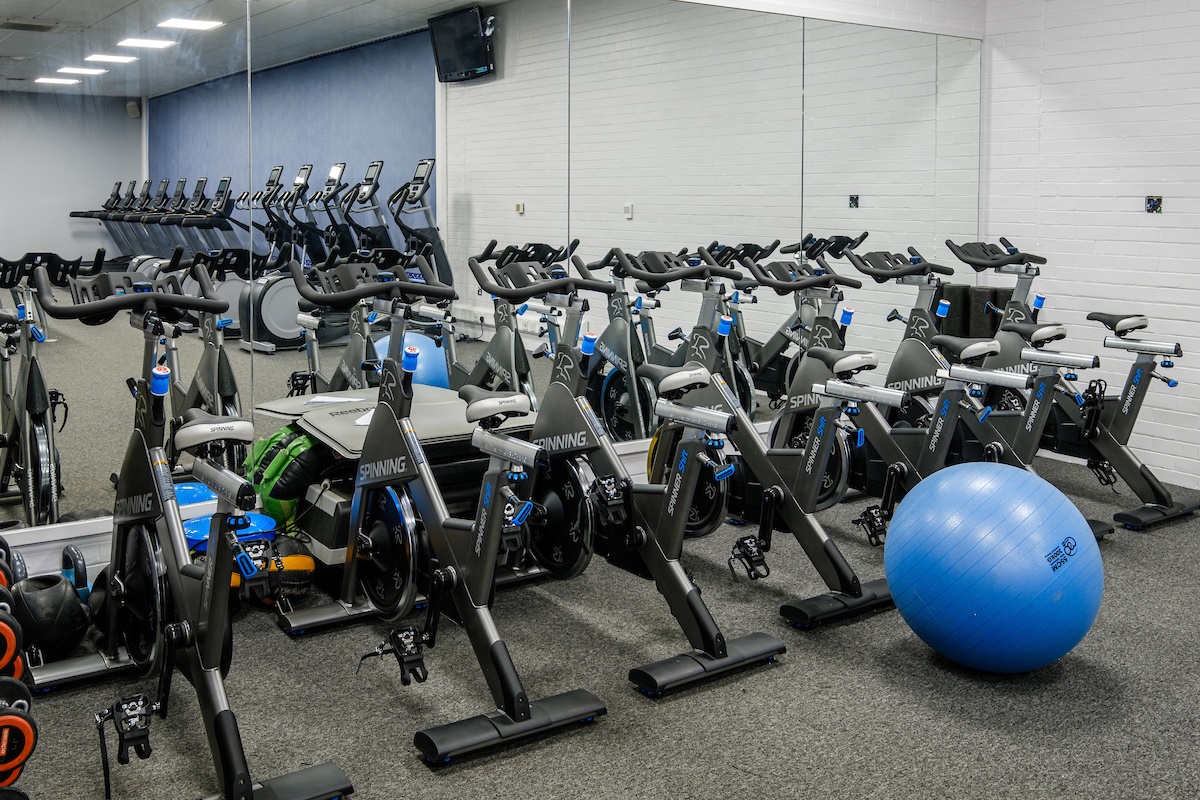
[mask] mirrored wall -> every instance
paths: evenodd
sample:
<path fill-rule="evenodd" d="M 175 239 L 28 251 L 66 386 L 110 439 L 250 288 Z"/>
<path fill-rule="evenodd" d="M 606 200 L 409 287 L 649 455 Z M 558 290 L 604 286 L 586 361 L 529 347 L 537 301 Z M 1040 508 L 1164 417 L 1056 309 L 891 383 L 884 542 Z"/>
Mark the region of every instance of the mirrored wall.
<path fill-rule="evenodd" d="M 50 419 L 20 413 L 21 404 L 5 402 L 5 431 L 30 430 L 29 456 L 8 447 L 0 480 L 0 519 L 28 523 L 26 506 L 45 507 L 56 483 L 60 489 L 57 512 L 68 517 L 112 512 L 113 496 L 109 475 L 118 469 L 132 428 L 134 404 L 125 380 L 141 374 L 143 338 L 122 317 L 97 328 L 45 318 L 24 290 L 26 272 L 14 263 L 38 261 L 38 253 L 55 253 L 89 271 L 102 248 L 105 269 L 118 272 L 136 268 L 147 257 L 168 257 L 177 245 L 191 251 L 214 246 L 209 231 L 165 224 L 164 217 L 212 213 L 222 181 L 237 191 L 248 185 L 247 0 L 182 3 L 156 0 L 6 0 L 0 15 L 0 151 L 3 155 L 5 190 L 0 200 L 0 257 L 6 260 L 1 307 L 25 304 L 46 341 L 36 342 L 31 328 L 7 328 L 11 346 L 5 363 L 14 397 L 39 393 L 33 363 L 44 377 Z M 199 349 L 194 336 L 180 341 L 181 372 L 195 371 Z M 235 375 L 248 390 L 251 380 L 248 360 L 231 362 Z M 193 158 L 218 136 L 227 138 L 213 157 Z M 225 214 L 236 214 L 231 204 L 217 203 Z M 57 300 L 70 303 L 66 291 L 57 289 Z"/>
<path fill-rule="evenodd" d="M 461 336 L 487 338 L 494 309 L 466 266 L 489 243 L 580 242 L 580 255 L 593 261 L 611 249 L 693 251 L 703 244 L 798 242 L 806 235 L 871 233 L 864 250 L 917 251 L 946 264 L 945 238 L 975 239 L 978 215 L 980 43 L 975 40 L 741 10 L 675 0 L 512 0 L 482 7 L 495 69 L 469 80 L 443 82 L 427 21 L 470 6 L 427 0 L 218 0 L 200 3 L 10 0 L 0 32 L 0 145 L 10 157 L 0 257 L 45 250 L 89 261 L 99 245 L 122 267 L 182 244 L 189 250 L 231 248 L 248 252 L 246 269 L 229 271 L 224 289 L 238 320 L 226 348 L 244 412 L 286 396 L 292 372 L 307 370 L 295 292 L 275 261 L 284 252 L 310 264 L 367 244 L 401 245 L 436 229 L 438 265 L 459 291 L 453 313 Z M 115 469 L 129 429 L 123 378 L 137 373 L 137 334 L 114 324 L 95 330 L 50 322 L 51 340 L 38 350 L 50 385 L 65 390 L 71 417 L 59 438 L 66 509 L 111 506 L 107 475 Z M 884 320 L 889 309 L 912 303 L 907 289 L 869 282 L 846 299 L 856 310 L 854 344 L 888 353 L 902 331 Z M 201 211 L 229 222 L 166 230 L 70 212 L 190 204 L 202 177 Z M 697 294 L 673 290 L 654 314 L 659 337 L 694 324 L 700 304 Z M 749 333 L 765 338 L 791 308 L 789 299 L 759 290 L 755 304 L 743 307 Z M 183 377 L 190 377 L 199 337 L 180 344 Z M 214 27 L 158 27 L 171 18 L 222 23 Z M 334 369 L 341 354 L 335 339 L 322 355 L 324 370 Z M 608 322 L 595 303 L 587 326 L 599 330 Z M 539 344 L 537 321 L 529 314 L 527 346 Z M 261 434 L 278 427 L 278 418 L 255 419 Z M 225 177 L 228 203 L 211 205 Z"/>

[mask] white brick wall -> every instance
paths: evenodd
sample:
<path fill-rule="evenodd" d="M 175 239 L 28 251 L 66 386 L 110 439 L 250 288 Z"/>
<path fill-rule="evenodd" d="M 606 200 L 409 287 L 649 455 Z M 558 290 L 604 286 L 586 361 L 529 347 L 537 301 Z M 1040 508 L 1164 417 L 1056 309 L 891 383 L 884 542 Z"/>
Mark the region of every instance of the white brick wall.
<path fill-rule="evenodd" d="M 987 0 L 686 0 L 691 2 L 837 21 L 964 37 L 983 38 Z"/>
<path fill-rule="evenodd" d="M 693 249 L 713 241 L 766 243 L 777 237 L 789 242 L 801 239 L 803 65 L 803 23 L 801 19 L 662 0 L 605 0 L 572 6 L 571 168 L 571 235 L 582 240 L 581 254 L 589 261 L 600 257 L 613 245 L 629 251 Z M 660 338 L 677 325 L 690 330 L 698 314 L 698 295 L 673 290 L 663 296 L 664 308 L 655 315 Z M 766 335 L 790 309 L 773 293 L 763 292 L 745 319 L 756 334 Z M 633 203 L 633 219 L 625 219 L 624 205 Z"/>
<path fill-rule="evenodd" d="M 1146 337 L 1179 340 L 1185 352 L 1172 376 L 1182 383 L 1174 390 L 1155 383 L 1131 444 L 1162 480 L 1200 488 L 1200 432 L 1196 410 L 1200 401 L 1200 326 L 1196 322 L 1200 293 L 1195 247 L 1200 243 L 1200 165 L 1200 53 L 1193 42 L 1200 27 L 1200 8 L 1177 0 L 1038 2 L 989 0 L 984 58 L 984 135 L 981 179 L 982 233 L 991 240 L 1004 235 L 1022 248 L 1050 259 L 1035 287 L 1049 297 L 1047 317 L 1068 324 L 1071 348 L 1100 355 L 1103 366 L 1098 372 L 1115 390 L 1123 381 L 1130 359 L 1100 346 L 1104 328 L 1083 319 L 1090 310 L 1146 312 L 1154 321 Z M 1145 195 L 1163 195 L 1165 213 L 1151 216 L 1143 211 Z"/>
<path fill-rule="evenodd" d="M 444 91 L 443 158 L 438 165 L 439 223 L 465 310 L 473 306 L 490 320 L 491 304 L 477 294 L 467 264 L 468 257 L 479 253 L 493 237 L 503 244 L 542 241 L 563 244 L 567 240 L 568 194 L 568 109 L 567 6 L 565 0 L 518 0 L 489 8 L 497 17 L 497 77 L 439 86 Z M 515 204 L 525 203 L 525 214 L 518 215 Z"/>
<path fill-rule="evenodd" d="M 934 262 L 953 265 L 942 243 L 947 238 L 974 238 L 977 232 L 978 86 L 978 42 L 941 36 L 809 19 L 806 23 L 804 229 L 817 232 L 871 233 L 861 252 L 880 250 L 904 253 L 910 245 Z M 864 288 L 847 292 L 848 302 L 856 312 L 849 345 L 878 351 L 883 364 L 871 379 L 880 381 L 904 331 L 901 322 L 886 323 L 886 314 L 894 307 L 907 314 L 917 290 L 865 280 Z M 973 273 L 965 269 L 953 280 L 973 284 Z M 849 195 L 860 196 L 860 208 L 849 209 Z M 841 262 L 849 273 L 862 278 L 847 262 Z"/>

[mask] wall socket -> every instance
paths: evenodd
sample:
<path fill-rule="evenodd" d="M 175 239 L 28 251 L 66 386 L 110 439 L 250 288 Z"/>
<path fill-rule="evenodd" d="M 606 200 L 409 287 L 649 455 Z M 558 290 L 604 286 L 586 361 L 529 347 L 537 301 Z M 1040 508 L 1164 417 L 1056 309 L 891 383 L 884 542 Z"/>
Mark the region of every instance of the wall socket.
<path fill-rule="evenodd" d="M 525 213 L 526 207 L 524 203 L 515 203 L 515 210 L 518 215 L 522 215 Z"/>
<path fill-rule="evenodd" d="M 849 208 L 854 209 L 859 208 L 859 195 L 855 194 L 856 195 L 849 195 Z"/>
<path fill-rule="evenodd" d="M 1147 213 L 1162 213 L 1162 206 L 1163 198 L 1160 196 L 1145 196 L 1145 209 Z"/>
<path fill-rule="evenodd" d="M 624 205 L 624 215 L 627 220 L 631 220 L 633 217 L 633 203 L 629 203 Z"/>

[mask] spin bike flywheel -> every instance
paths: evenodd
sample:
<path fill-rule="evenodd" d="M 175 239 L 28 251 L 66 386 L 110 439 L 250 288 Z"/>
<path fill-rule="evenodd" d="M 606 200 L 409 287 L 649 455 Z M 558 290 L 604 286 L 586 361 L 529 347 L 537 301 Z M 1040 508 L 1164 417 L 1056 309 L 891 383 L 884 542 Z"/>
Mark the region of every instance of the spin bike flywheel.
<path fill-rule="evenodd" d="M 58 461 L 56 453 L 52 454 L 49 442 L 49 436 L 44 421 L 36 421 L 28 419 L 29 426 L 30 452 L 24 454 L 26 460 L 21 481 L 22 495 L 27 523 L 31 526 L 43 525 L 51 523 L 51 504 L 58 486 L 57 473 Z"/>
<path fill-rule="evenodd" d="M 360 535 L 366 539 L 365 546 L 359 545 L 357 566 L 359 582 L 363 592 L 379 614 L 390 620 L 402 618 L 412 610 L 417 594 L 417 571 L 427 558 L 424 540 L 417 532 L 416 516 L 408 495 L 388 487 L 371 491 L 365 500 L 365 511 Z"/>
<path fill-rule="evenodd" d="M 118 578 L 123 588 L 123 596 L 115 599 L 109 591 L 108 602 L 118 602 L 117 629 L 133 663 L 145 673 L 152 671 L 156 665 L 162 646 L 166 596 L 159 553 L 150 529 L 143 525 L 136 525 L 128 531 L 125 538 Z"/>
<path fill-rule="evenodd" d="M 850 468 L 850 447 L 846 436 L 840 429 L 834 428 L 833 448 L 821 479 L 821 484 L 817 497 L 815 510 L 819 511 L 827 509 L 839 503 L 848 491 Z M 780 448 L 801 449 L 806 446 L 815 415 L 810 413 L 793 422 L 792 431 L 780 431 L 780 420 L 778 416 L 772 421 L 767 440 L 771 448 Z"/>
<path fill-rule="evenodd" d="M 717 481 L 710 472 L 702 472 L 695 490 L 685 525 L 684 535 L 689 538 L 698 538 L 710 534 L 723 522 L 728 494 L 728 487 L 726 481 Z M 668 424 L 658 428 L 651 438 L 647 458 L 647 474 L 652 483 L 661 483 L 665 480 L 666 466 L 675 462 L 675 454 L 680 438 L 680 430 L 677 424 Z M 716 464 L 725 465 L 724 451 L 709 447 L 705 452 Z M 661 457 L 660 446 L 669 448 L 665 459 Z"/>
<path fill-rule="evenodd" d="M 599 394 L 599 415 L 609 433 L 616 441 L 627 441 L 642 438 L 643 432 L 638 430 L 632 418 L 627 378 L 624 372 L 611 368 L 604 376 L 601 390 Z M 650 396 L 643 385 L 643 390 L 638 394 L 643 420 L 650 421 L 653 415 L 650 405 Z"/>
<path fill-rule="evenodd" d="M 597 516 L 588 497 L 589 475 L 584 464 L 570 459 L 559 459 L 551 462 L 548 469 L 538 474 L 531 498 L 535 504 L 545 509 L 545 514 L 529 520 L 529 552 L 538 565 L 549 575 L 557 579 L 568 579 L 583 573 L 592 557 Z"/>

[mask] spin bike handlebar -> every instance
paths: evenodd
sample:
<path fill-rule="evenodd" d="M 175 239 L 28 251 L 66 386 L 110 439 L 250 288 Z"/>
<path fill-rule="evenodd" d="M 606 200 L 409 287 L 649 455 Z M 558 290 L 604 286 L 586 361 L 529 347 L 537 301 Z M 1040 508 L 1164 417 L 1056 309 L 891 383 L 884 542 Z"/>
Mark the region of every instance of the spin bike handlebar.
<path fill-rule="evenodd" d="M 72 306 L 56 303 L 47 270 L 41 266 L 35 269 L 33 276 L 41 305 L 46 314 L 57 319 L 79 319 L 112 315 L 121 310 L 132 310 L 137 312 L 171 310 L 206 312 L 220 314 L 228 309 L 228 301 L 217 294 L 206 269 L 198 265 L 192 265 L 191 272 L 199 287 L 203 296 L 199 297 L 168 291 L 155 291 L 114 294 L 94 299 L 86 286 L 77 293 L 73 291 L 76 300 Z"/>
<path fill-rule="evenodd" d="M 953 275 L 955 271 L 951 268 L 925 261 L 915 249 L 910 247 L 909 251 L 916 263 L 900 255 L 879 251 L 867 254 L 863 258 L 847 250 L 846 255 L 850 262 L 861 272 L 872 277 L 878 284 L 912 275 L 923 275 L 927 276 L 932 274 Z"/>
<path fill-rule="evenodd" d="M 811 233 L 805 236 L 801 242 L 780 248 L 780 254 L 793 254 L 804 250 L 807 258 L 813 259 L 827 252 L 835 258 L 842 258 L 846 251 L 855 249 L 868 238 L 869 232 L 864 231 L 857 237 L 852 237 L 841 235 L 818 239 Z"/>
<path fill-rule="evenodd" d="M 418 254 L 403 267 L 406 272 L 391 272 L 392 279 L 360 284 L 353 288 L 337 292 L 319 291 L 309 283 L 302 266 L 296 260 L 290 261 L 289 268 L 293 279 L 302 298 L 316 305 L 337 308 L 349 308 L 366 298 L 399 299 L 403 294 L 432 301 L 457 299 L 458 295 L 453 288 L 441 282 L 425 258 Z M 421 272 L 424 283 L 400 279 L 399 274 L 407 275 L 407 270 L 415 267 Z"/>
<path fill-rule="evenodd" d="M 792 263 L 784 262 L 771 262 L 764 267 L 747 258 L 743 258 L 741 264 L 753 275 L 757 282 L 772 289 L 778 294 L 783 295 L 812 288 L 832 288 L 837 285 L 861 288 L 862 282 L 855 279 L 842 277 L 831 271 L 824 274 L 796 274 Z"/>
<path fill-rule="evenodd" d="M 725 267 L 732 263 L 741 261 L 748 258 L 755 261 L 762 261 L 770 257 L 780 245 L 781 240 L 777 239 L 765 246 L 752 243 L 741 243 L 735 246 L 721 245 L 718 241 L 714 241 L 706 247 L 697 248 L 703 258 L 705 252 L 715 265 Z"/>
<path fill-rule="evenodd" d="M 518 287 L 502 285 L 495 280 L 491 271 L 475 256 L 467 261 L 481 288 L 490 294 L 511 301 L 524 301 L 550 294 L 572 294 L 582 290 L 599 292 L 610 295 L 617 289 L 612 283 L 596 279 L 579 258 L 573 257 L 573 262 L 582 277 L 543 277 L 544 266 L 537 262 L 527 262 L 532 269 L 526 271 L 525 276 L 529 281 L 527 285 Z M 518 265 L 523 262 L 512 262 L 504 266 Z"/>
<path fill-rule="evenodd" d="M 967 243 L 961 246 L 948 239 L 944 243 L 959 260 L 973 267 L 977 272 L 1017 264 L 1031 264 L 1040 265 L 1048 263 L 1045 257 L 1020 252 L 1001 236 L 1000 241 L 1005 251 L 999 247 L 983 242 Z"/>
<path fill-rule="evenodd" d="M 634 278 L 642 281 L 652 287 L 659 288 L 669 283 L 692 279 L 705 279 L 716 277 L 734 280 L 744 280 L 744 275 L 736 270 L 718 266 L 714 263 L 704 263 L 694 266 L 683 265 L 678 255 L 647 252 L 640 257 L 657 259 L 664 268 L 662 272 L 652 272 L 635 265 L 636 259 L 632 259 L 619 248 L 614 248 L 613 252 L 622 271 Z M 702 256 L 707 255 L 705 248 L 699 248 Z M 706 261 L 712 261 L 711 256 L 707 256 Z"/>

